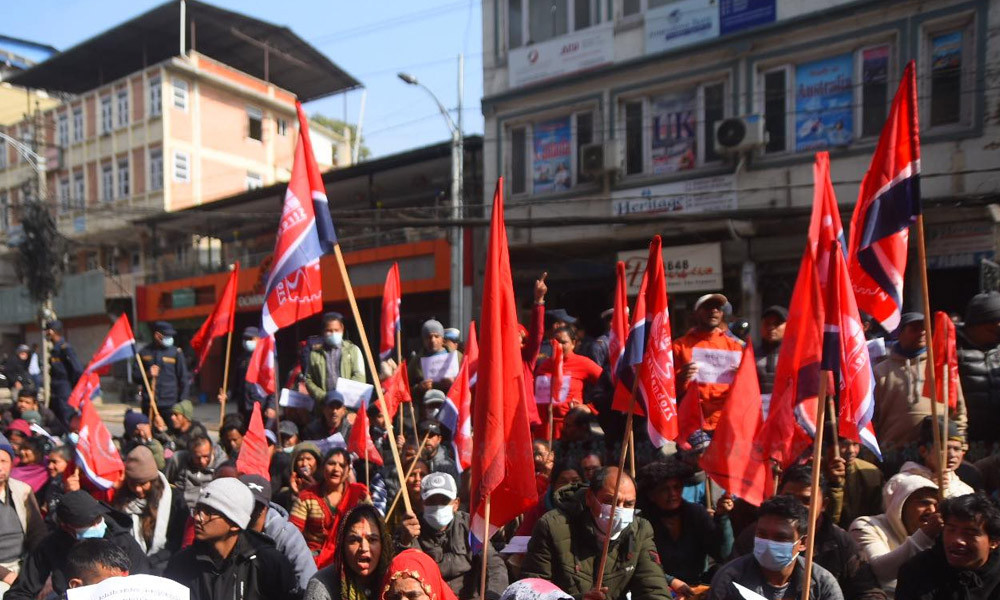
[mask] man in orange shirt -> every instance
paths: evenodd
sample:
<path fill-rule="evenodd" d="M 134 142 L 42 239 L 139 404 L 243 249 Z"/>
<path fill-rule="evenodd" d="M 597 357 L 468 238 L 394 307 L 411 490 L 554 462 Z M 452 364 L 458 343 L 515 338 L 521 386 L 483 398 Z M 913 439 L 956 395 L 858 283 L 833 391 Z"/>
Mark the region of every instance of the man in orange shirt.
<path fill-rule="evenodd" d="M 703 428 L 710 433 L 714 431 L 742 356 L 743 347 L 735 338 L 727 334 L 723 324 L 723 307 L 728 301 L 724 295 L 715 293 L 702 296 L 694 305 L 695 326 L 682 337 L 675 340 L 673 346 L 678 400 L 682 397 L 689 381 L 697 381 L 705 423 Z"/>

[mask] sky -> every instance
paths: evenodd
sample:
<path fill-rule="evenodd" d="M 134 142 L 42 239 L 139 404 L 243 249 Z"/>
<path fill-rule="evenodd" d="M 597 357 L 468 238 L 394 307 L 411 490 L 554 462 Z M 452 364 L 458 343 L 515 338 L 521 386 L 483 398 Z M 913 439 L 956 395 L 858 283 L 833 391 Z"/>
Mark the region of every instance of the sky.
<path fill-rule="evenodd" d="M 482 95 L 482 33 L 480 0 L 366 0 L 294 0 L 283 2 L 256 0 L 208 0 L 212 4 L 279 25 L 286 26 L 367 87 L 362 135 L 374 158 L 451 139 L 449 131 L 433 100 L 424 90 L 405 84 L 396 76 L 399 71 L 409 72 L 434 92 L 448 109 L 455 110 L 458 94 L 458 54 L 465 54 L 463 129 L 467 135 L 484 131 L 479 101 Z M 63 50 L 161 4 L 165 0 L 43 0 L 37 3 L 0 0 L 5 15 L 0 22 L 0 34 L 48 44 Z M 306 103 L 306 111 L 343 119 L 345 114 L 345 94 Z M 363 91 L 357 90 L 346 94 L 346 115 L 349 123 L 358 121 Z"/>

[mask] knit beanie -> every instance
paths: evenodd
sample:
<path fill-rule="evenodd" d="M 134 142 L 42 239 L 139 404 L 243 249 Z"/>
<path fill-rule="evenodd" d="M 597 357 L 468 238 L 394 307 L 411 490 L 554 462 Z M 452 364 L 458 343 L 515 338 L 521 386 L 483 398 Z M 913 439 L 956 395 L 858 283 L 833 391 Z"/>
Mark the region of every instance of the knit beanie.
<path fill-rule="evenodd" d="M 187 420 L 192 421 L 194 414 L 192 401 L 185 399 L 175 404 L 172 408 L 172 413 L 184 416 Z"/>
<path fill-rule="evenodd" d="M 444 327 L 439 321 L 432 319 L 425 321 L 422 327 L 422 336 L 425 337 L 434 334 L 443 336 L 444 332 Z"/>
<path fill-rule="evenodd" d="M 126 435 L 131 435 L 139 424 L 149 424 L 149 418 L 143 413 L 128 409 L 124 415 L 124 429 Z"/>
<path fill-rule="evenodd" d="M 250 489 L 237 478 L 229 477 L 223 477 L 212 481 L 203 487 L 197 501 L 197 505 L 202 505 L 213 509 L 226 518 L 241 529 L 246 529 L 250 521 L 254 506 L 254 498 Z"/>
<path fill-rule="evenodd" d="M 12 445 L 6 436 L 0 433 L 0 451 L 4 451 L 8 453 L 13 461 L 15 457 L 15 451 Z"/>
<path fill-rule="evenodd" d="M 131 482 L 138 483 L 144 483 L 158 478 L 158 472 L 154 456 L 151 450 L 147 447 L 143 445 L 138 445 L 127 454 L 125 462 L 125 475 Z"/>

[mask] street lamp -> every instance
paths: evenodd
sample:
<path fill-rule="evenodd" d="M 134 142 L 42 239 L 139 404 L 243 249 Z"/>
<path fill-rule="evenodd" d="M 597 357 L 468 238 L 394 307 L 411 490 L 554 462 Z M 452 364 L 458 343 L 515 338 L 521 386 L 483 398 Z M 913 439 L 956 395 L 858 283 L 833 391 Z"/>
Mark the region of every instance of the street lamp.
<path fill-rule="evenodd" d="M 463 193 L 464 169 L 464 153 L 462 129 L 463 76 L 464 58 L 459 54 L 458 97 L 457 122 L 434 93 L 413 75 L 403 72 L 397 74 L 400 80 L 409 85 L 420 87 L 431 96 L 445 120 L 451 134 L 452 144 L 451 193 L 451 218 L 456 224 L 451 229 L 451 277 L 449 303 L 449 326 L 463 329 L 465 322 L 464 318 L 463 241 L 462 228 L 456 223 L 462 218 L 461 209 Z"/>

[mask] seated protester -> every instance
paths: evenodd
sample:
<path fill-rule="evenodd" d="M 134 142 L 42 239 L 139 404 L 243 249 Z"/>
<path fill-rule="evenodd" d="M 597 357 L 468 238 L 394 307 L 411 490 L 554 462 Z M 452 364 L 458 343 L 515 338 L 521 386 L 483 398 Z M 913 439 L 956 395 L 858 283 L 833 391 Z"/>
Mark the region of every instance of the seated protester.
<path fill-rule="evenodd" d="M 437 419 L 440 411 L 443 406 L 446 399 L 446 394 L 442 390 L 432 389 L 426 392 L 421 403 L 421 413 L 424 419 Z M 404 429 L 413 427 L 407 413 L 404 413 Z"/>
<path fill-rule="evenodd" d="M 181 549 L 189 514 L 189 510 L 182 496 L 172 490 L 164 475 L 157 470 L 151 451 L 146 446 L 136 446 L 125 458 L 125 479 L 112 500 L 112 506 L 130 517 L 132 534 L 139 546 L 149 559 L 153 574 L 160 574 L 173 554 Z"/>
<path fill-rule="evenodd" d="M 47 535 L 26 558 L 16 581 L 4 596 L 5 600 L 35 600 L 46 585 L 47 579 L 51 576 L 52 591 L 61 597 L 68 587 L 68 553 L 83 540 L 99 538 L 107 540 L 122 549 L 128 557 L 132 574 L 150 573 L 149 561 L 132 536 L 128 518 L 100 503 L 84 491 L 78 490 L 64 495 L 56 510 L 57 529 Z"/>
<path fill-rule="evenodd" d="M 190 400 L 185 399 L 177 403 L 171 408 L 170 423 L 167 433 L 172 441 L 174 450 L 187 448 L 189 440 L 199 435 L 207 437 L 208 433 L 203 424 L 194 419 L 194 407 Z"/>
<path fill-rule="evenodd" d="M 981 493 L 947 498 L 940 507 L 943 521 L 942 535 L 932 548 L 920 552 L 900 567 L 896 590 L 896 598 L 910 600 L 957 598 L 968 599 L 992 599 L 1000 597 L 1000 559 L 996 550 L 1000 544 L 1000 512 L 994 500 Z"/>
<path fill-rule="evenodd" d="M 400 550 L 411 548 L 421 550 L 432 558 L 438 565 L 442 576 L 451 589 L 459 598 L 472 600 L 479 597 L 483 553 L 474 554 L 469 543 L 469 513 L 459 510 L 458 486 L 450 474 L 433 472 L 422 479 L 420 496 L 424 505 L 420 518 L 410 515 L 397 530 L 395 538 Z M 506 567 L 497 552 L 487 552 L 487 594 L 492 598 L 498 597 L 509 584 Z"/>
<path fill-rule="evenodd" d="M 882 513 L 884 480 L 881 470 L 875 465 L 859 458 L 860 444 L 845 437 L 835 437 L 833 426 L 828 426 L 824 437 L 823 470 L 828 486 L 826 515 L 841 528 L 847 529 L 856 518 Z M 834 456 L 834 444 L 827 441 L 835 439 L 839 447 L 839 457 Z"/>
<path fill-rule="evenodd" d="M 254 499 L 254 508 L 248 529 L 264 534 L 273 540 L 278 551 L 283 553 L 293 567 L 300 589 L 305 589 L 310 579 L 316 574 L 317 570 L 312 554 L 301 533 L 288 519 L 288 512 L 271 502 L 272 485 L 270 481 L 260 475 L 252 474 L 244 474 L 237 477 L 250 489 Z"/>
<path fill-rule="evenodd" d="M 271 427 L 265 430 L 265 437 L 270 457 L 268 471 L 272 483 L 273 489 L 280 489 L 289 487 L 291 471 L 291 454 L 281 451 L 277 443 L 278 437 Z"/>
<path fill-rule="evenodd" d="M 597 475 L 604 467 L 602 455 L 594 452 L 588 452 L 580 458 L 579 463 L 578 472 L 587 483 L 592 482 Z"/>
<path fill-rule="evenodd" d="M 290 600 L 299 598 L 301 594 L 292 566 L 286 557 L 276 549 L 272 540 L 266 536 L 248 528 L 254 506 L 254 498 L 248 487 L 235 478 L 226 477 L 214 480 L 202 489 L 194 510 L 195 542 L 172 557 L 163 575 L 189 588 L 191 600 L 239 599 L 244 600 Z"/>
<path fill-rule="evenodd" d="M 19 456 L 20 449 L 23 442 L 34 435 L 30 428 L 30 424 L 25 419 L 14 419 L 6 428 L 4 433 L 14 450 L 15 456 Z"/>
<path fill-rule="evenodd" d="M 336 529 L 343 516 L 357 504 L 366 500 L 368 496 L 368 489 L 364 484 L 349 482 L 350 456 L 344 448 L 333 448 L 326 455 L 320 468 L 320 475 L 316 484 L 311 487 L 301 490 L 290 512 L 290 521 L 302 532 L 311 551 L 318 569 L 331 564 L 336 552 Z"/>
<path fill-rule="evenodd" d="M 816 564 L 821 565 L 838 580 L 845 600 L 882 600 L 886 597 L 869 565 L 865 563 L 857 545 L 848 533 L 836 525 L 826 516 L 825 509 L 827 502 L 824 494 L 816 525 L 814 558 Z M 811 465 L 796 465 L 785 470 L 781 477 L 777 493 L 795 498 L 808 509 L 812 499 L 811 492 L 812 470 Z M 736 538 L 732 558 L 746 555 L 754 551 L 754 532 L 757 528 L 755 524 L 748 527 Z M 821 475 L 821 488 L 826 492 L 827 484 Z"/>
<path fill-rule="evenodd" d="M 444 347 L 444 327 L 439 321 L 432 319 L 423 323 L 421 331 L 423 350 L 421 356 L 411 355 L 407 365 L 408 371 L 407 375 L 411 388 L 411 399 L 422 407 L 424 394 L 432 388 L 447 393 L 453 382 L 453 378 L 442 378 L 436 382 L 424 376 L 421 358 L 439 355 L 448 354 L 448 350 Z M 451 360 L 455 361 L 456 366 L 460 366 L 462 358 L 462 352 L 455 351 Z"/>
<path fill-rule="evenodd" d="M 566 486 L 584 481 L 576 467 L 567 464 L 557 463 L 551 470 L 551 485 L 540 497 L 536 506 L 525 512 L 515 534 L 519 536 L 530 536 L 537 521 L 546 513 L 556 508 L 554 497 L 556 492 Z"/>
<path fill-rule="evenodd" d="M 600 598 L 617 599 L 630 592 L 633 598 L 648 600 L 667 600 L 671 595 L 655 546 L 652 527 L 645 519 L 635 516 L 636 489 L 632 479 L 614 467 L 607 467 L 588 485 L 580 484 L 564 487 L 555 493 L 556 508 L 541 518 L 535 526 L 521 570 L 521 578 L 540 578 L 551 582 L 576 598 Z M 594 590 L 595 575 L 606 535 L 611 537 L 603 586 L 606 590 Z M 622 476 L 617 506 L 612 507 L 616 482 Z M 690 589 L 674 590 L 683 595 L 690 595 Z"/>
<path fill-rule="evenodd" d="M 431 472 L 446 473 L 454 479 L 458 479 L 458 470 L 454 459 L 449 455 L 448 446 L 441 443 L 443 439 L 442 427 L 438 421 L 426 420 L 420 423 L 418 430 L 421 438 L 426 440 L 420 452 L 421 458 L 428 466 Z"/>
<path fill-rule="evenodd" d="M 689 449 L 678 448 L 676 457 L 690 468 L 691 472 L 690 478 L 684 482 L 683 497 L 685 501 L 703 506 L 715 504 L 726 492 L 718 486 L 713 486 L 713 498 L 706 502 L 707 488 L 706 481 L 708 476 L 700 467 L 699 461 L 711 442 L 711 437 L 703 430 L 699 429 L 691 434 L 688 438 Z"/>
<path fill-rule="evenodd" d="M 562 347 L 562 370 L 564 378 L 569 378 L 569 386 L 565 400 L 554 403 L 552 407 L 553 419 L 553 439 L 561 439 L 564 419 L 572 408 L 584 404 L 585 389 L 597 384 L 603 372 L 602 368 L 591 359 L 573 352 L 577 344 L 574 333 L 569 327 L 560 327 L 552 333 L 551 339 Z M 537 366 L 536 376 L 551 375 L 555 369 L 552 358 L 547 358 Z M 546 432 L 548 425 L 548 410 L 542 410 L 539 415 L 542 421 L 541 430 Z"/>
<path fill-rule="evenodd" d="M 128 577 L 131 566 L 128 554 L 121 548 L 108 540 L 98 538 L 82 540 L 72 548 L 67 555 L 66 562 L 67 587 L 70 589 L 97 584 L 112 577 Z"/>
<path fill-rule="evenodd" d="M 219 430 L 219 442 L 229 459 L 236 459 L 243 442 L 243 438 L 246 433 L 246 424 L 240 415 L 233 413 L 225 416 Z"/>
<path fill-rule="evenodd" d="M 291 454 L 295 446 L 300 442 L 299 435 L 299 428 L 292 420 L 281 420 L 279 424 L 279 438 L 282 451 Z M 373 402 L 370 406 L 375 406 L 377 412 L 377 406 Z"/>
<path fill-rule="evenodd" d="M 564 417 L 560 438 L 554 442 L 554 451 L 557 458 L 562 461 L 573 462 L 578 461 L 588 454 L 603 456 L 606 448 L 603 433 L 596 425 L 595 415 L 587 408 L 583 406 L 576 406 L 568 411 Z M 581 476 L 586 476 L 581 472 Z"/>
<path fill-rule="evenodd" d="M 416 600 L 458 600 L 454 593 L 444 580 L 437 565 L 431 557 L 419 550 L 407 549 L 396 555 L 390 562 L 379 588 L 381 592 L 377 600 L 400 600 L 404 598 Z"/>
<path fill-rule="evenodd" d="M 732 551 L 733 533 L 727 514 L 734 502 L 727 496 L 720 498 L 713 517 L 703 505 L 690 502 L 683 498 L 684 483 L 692 476 L 692 468 L 673 456 L 665 460 L 651 463 L 642 468 L 638 475 L 638 497 L 643 516 L 651 523 L 656 547 L 662 564 L 667 565 L 673 580 L 670 587 L 677 589 L 708 582 L 706 575 L 710 557 L 720 565 Z"/>
<path fill-rule="evenodd" d="M 938 497 L 938 486 L 932 481 L 917 475 L 901 473 L 890 478 L 884 489 L 886 512 L 880 515 L 859 517 L 851 525 L 850 532 L 886 593 L 891 598 L 895 591 L 897 575 L 900 567 L 908 560 L 920 552 L 932 547 L 942 528 L 942 519 L 937 511 Z"/>
<path fill-rule="evenodd" d="M 765 598 L 775 600 L 801 598 L 805 564 L 804 557 L 809 516 L 808 509 L 795 498 L 787 495 L 777 495 L 762 503 L 754 529 L 753 553 L 737 558 L 720 568 L 712 580 L 707 600 L 742 600 L 743 596 L 733 584 L 738 583 Z M 810 582 L 810 598 L 814 600 L 844 600 L 843 595 L 835 577 L 817 562 L 812 567 Z"/>
<path fill-rule="evenodd" d="M 318 469 L 322 457 L 319 447 L 313 442 L 301 442 L 294 447 L 289 465 L 290 470 L 287 488 L 279 490 L 275 502 L 289 512 L 301 491 L 315 485 L 319 478 Z"/>
<path fill-rule="evenodd" d="M 216 453 L 210 439 L 206 436 L 195 436 L 190 441 L 186 450 L 175 453 L 171 458 L 165 470 L 165 476 L 172 487 L 184 500 L 189 509 L 193 509 L 203 487 L 212 480 L 214 471 L 224 459 Z"/>
<path fill-rule="evenodd" d="M 344 395 L 335 390 L 329 390 L 321 403 L 321 419 L 312 419 L 302 432 L 302 437 L 307 440 L 322 440 L 337 433 L 341 434 L 346 442 L 350 435 L 351 423 L 347 417 L 348 411 L 344 404 Z"/>
<path fill-rule="evenodd" d="M 955 471 L 961 465 L 967 448 L 964 436 L 959 433 L 958 428 L 953 421 L 949 421 L 947 435 L 941 435 L 941 441 L 945 446 L 947 458 L 944 468 L 945 488 L 941 494 L 946 498 L 970 494 L 974 492 L 973 488 L 961 480 Z M 902 465 L 900 472 L 918 475 L 936 481 L 939 461 L 939 457 L 934 451 L 932 417 L 927 417 L 921 423 L 918 444 L 919 462 L 908 461 Z M 939 431 L 943 431 L 943 419 L 939 418 L 938 425 Z"/>
<path fill-rule="evenodd" d="M 387 524 L 390 532 L 398 532 L 403 522 L 407 519 L 423 513 L 424 506 L 421 495 L 422 483 L 423 478 L 430 474 L 429 468 L 425 461 L 415 457 L 411 457 L 407 459 L 401 459 L 404 472 L 409 474 L 406 480 L 407 493 L 413 513 L 406 515 L 402 498 L 396 499 L 400 494 L 398 488 L 398 478 L 394 478 L 397 482 L 395 490 L 391 495 L 390 506 L 393 501 L 397 502 L 396 510 L 393 511 Z M 402 546 L 409 546 L 405 542 Z"/>
<path fill-rule="evenodd" d="M 72 448 L 69 444 L 52 448 L 47 458 L 47 470 L 48 478 L 44 486 L 35 494 L 43 516 L 54 515 L 55 509 L 63 494 L 69 491 L 74 491 L 79 488 L 79 479 L 78 468 L 72 464 L 75 459 Z"/>
<path fill-rule="evenodd" d="M 19 463 L 12 468 L 10 475 L 13 479 L 23 482 L 29 485 L 33 493 L 38 493 L 48 480 L 48 473 L 42 440 L 36 437 L 29 437 L 23 441 L 18 452 Z"/>
<path fill-rule="evenodd" d="M 381 591 L 380 585 L 387 572 L 393 553 L 393 545 L 386 526 L 379 512 L 370 504 L 359 504 L 346 515 L 337 533 L 338 539 L 336 557 L 331 565 L 321 570 L 309 581 L 303 600 L 357 600 L 377 598 Z"/>
<path fill-rule="evenodd" d="M 36 411 L 41 417 L 40 425 L 49 433 L 54 436 L 59 436 L 65 433 L 65 429 L 62 423 L 56 416 L 52 410 L 39 404 L 37 396 L 37 391 L 32 387 L 22 387 L 18 392 L 15 406 L 16 410 L 15 415 L 19 418 L 24 418 L 24 414 L 29 411 Z"/>
<path fill-rule="evenodd" d="M 132 449 L 139 445 L 147 446 L 153 454 L 158 469 L 163 470 L 166 464 L 163 445 L 159 440 L 155 439 L 149 419 L 145 414 L 127 408 L 124 417 L 124 432 L 120 442 L 120 452 L 123 456 L 128 454 Z"/>
<path fill-rule="evenodd" d="M 22 557 L 35 548 L 48 533 L 31 488 L 25 483 L 11 477 L 14 453 L 13 446 L 0 434 L 0 596 L 11 586 L 21 569 Z"/>
<path fill-rule="evenodd" d="M 992 454 L 973 463 L 981 475 L 983 484 L 983 490 L 989 495 L 996 497 L 1000 491 L 1000 454 Z"/>

